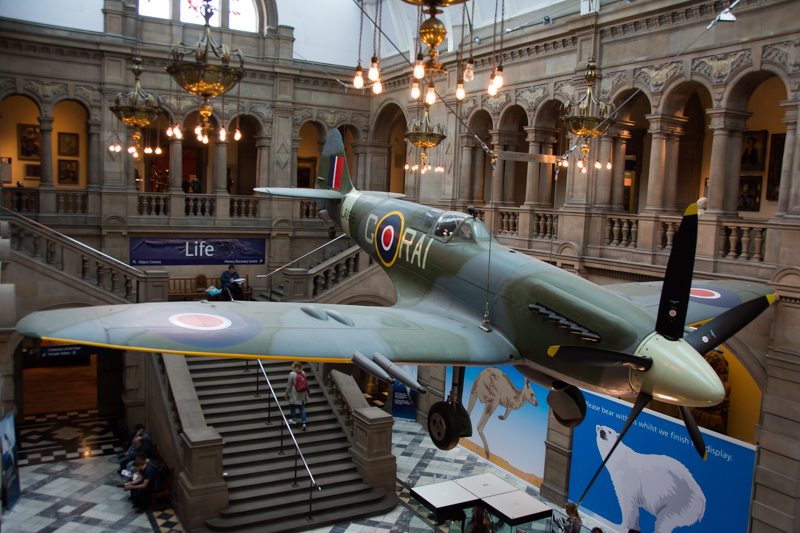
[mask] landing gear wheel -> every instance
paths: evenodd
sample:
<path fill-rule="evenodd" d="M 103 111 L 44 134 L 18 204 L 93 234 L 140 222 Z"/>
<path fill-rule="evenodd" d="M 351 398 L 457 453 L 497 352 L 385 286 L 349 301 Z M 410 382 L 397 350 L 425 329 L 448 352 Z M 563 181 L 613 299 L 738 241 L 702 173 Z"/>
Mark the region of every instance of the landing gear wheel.
<path fill-rule="evenodd" d="M 553 411 L 553 415 L 557 422 L 563 426 L 569 428 L 573 428 L 577 426 L 584 420 L 586 413 L 586 404 L 585 399 L 580 389 L 574 386 L 570 386 L 565 389 L 560 391 L 551 391 L 548 395 L 547 402 Z"/>
<path fill-rule="evenodd" d="M 444 450 L 449 450 L 455 447 L 459 440 L 460 436 L 458 420 L 455 409 L 449 404 L 445 402 L 436 402 L 430 409 L 428 413 L 428 429 L 431 439 L 438 448 Z"/>

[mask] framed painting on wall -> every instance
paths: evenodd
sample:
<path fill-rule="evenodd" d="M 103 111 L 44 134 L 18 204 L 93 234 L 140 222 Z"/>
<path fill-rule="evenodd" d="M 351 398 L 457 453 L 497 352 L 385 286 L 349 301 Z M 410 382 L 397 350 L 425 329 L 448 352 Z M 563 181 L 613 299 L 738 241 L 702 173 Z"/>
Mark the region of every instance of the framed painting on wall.
<path fill-rule="evenodd" d="M 765 166 L 765 159 L 767 144 L 768 130 L 762 130 L 760 131 L 748 131 L 743 133 L 742 140 L 742 148 L 740 160 L 740 169 L 745 171 L 752 170 L 764 170 Z"/>
<path fill-rule="evenodd" d="M 79 135 L 76 133 L 70 133 L 58 132 L 58 155 L 63 156 L 79 156 Z"/>
<path fill-rule="evenodd" d="M 39 126 L 28 124 L 18 124 L 18 143 L 19 159 L 24 160 L 41 160 L 41 132 Z"/>
<path fill-rule="evenodd" d="M 770 155 L 769 159 L 766 196 L 766 200 L 778 200 L 785 144 L 786 134 L 772 134 L 770 141 Z"/>
<path fill-rule="evenodd" d="M 739 185 L 737 206 L 739 211 L 760 211 L 760 203 L 762 180 L 762 176 L 741 176 Z"/>
<path fill-rule="evenodd" d="M 75 160 L 70 160 L 58 159 L 58 184 L 63 185 L 78 185 L 78 178 L 79 162 Z"/>

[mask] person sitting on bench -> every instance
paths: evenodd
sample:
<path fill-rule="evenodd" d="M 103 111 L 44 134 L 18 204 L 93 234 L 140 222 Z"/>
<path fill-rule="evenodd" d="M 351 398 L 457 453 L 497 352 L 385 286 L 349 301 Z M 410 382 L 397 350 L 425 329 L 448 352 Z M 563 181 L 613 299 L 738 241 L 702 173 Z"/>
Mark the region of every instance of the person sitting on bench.
<path fill-rule="evenodd" d="M 223 291 L 227 289 L 234 300 L 240 300 L 242 297 L 242 293 L 241 282 L 236 282 L 240 277 L 235 270 L 235 266 L 232 264 L 228 266 L 227 270 L 222 273 L 221 278 L 221 288 Z"/>

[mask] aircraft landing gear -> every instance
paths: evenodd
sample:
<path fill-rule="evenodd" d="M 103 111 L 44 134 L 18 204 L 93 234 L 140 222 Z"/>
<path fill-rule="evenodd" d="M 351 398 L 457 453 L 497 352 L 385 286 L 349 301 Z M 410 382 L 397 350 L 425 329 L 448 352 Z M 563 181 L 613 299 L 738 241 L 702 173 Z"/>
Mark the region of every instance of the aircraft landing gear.
<path fill-rule="evenodd" d="M 585 399 L 581 391 L 576 387 L 571 385 L 562 390 L 551 390 L 548 395 L 547 402 L 551 409 L 556 420 L 564 427 L 573 428 L 577 426 L 584 420 L 586 413 L 586 404 Z"/>
<path fill-rule="evenodd" d="M 437 402 L 431 406 L 428 415 L 428 431 L 432 440 L 437 447 L 443 450 L 449 450 L 455 447 L 459 440 L 460 436 L 459 423 L 456 411 L 451 405 L 446 402 Z"/>

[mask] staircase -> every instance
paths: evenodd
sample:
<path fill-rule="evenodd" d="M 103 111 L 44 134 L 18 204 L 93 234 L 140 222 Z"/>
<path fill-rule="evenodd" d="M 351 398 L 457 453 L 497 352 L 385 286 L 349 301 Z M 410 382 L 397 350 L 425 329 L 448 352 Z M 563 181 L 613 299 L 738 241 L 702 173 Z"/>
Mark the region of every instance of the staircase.
<path fill-rule="evenodd" d="M 187 357 L 187 362 L 207 425 L 214 427 L 224 439 L 223 466 L 229 491 L 229 507 L 217 518 L 206 520 L 207 531 L 266 532 L 276 533 L 301 531 L 389 512 L 397 504 L 395 495 L 363 483 L 348 451 L 350 444 L 321 390 L 321 385 L 313 374 L 306 368 L 311 398 L 306 404 L 308 430 L 302 431 L 300 424 L 291 427 L 319 490 L 310 488 L 309 478 L 283 423 L 278 407 L 272 400 L 271 424 L 267 424 L 269 392 L 262 375 L 260 381 L 260 397 L 256 399 L 256 376 L 261 373 L 256 362 L 250 362 L 248 374 L 245 370 L 246 361 L 225 358 Z M 288 419 L 288 404 L 283 398 L 290 366 L 288 362 L 262 362 Z M 309 493 L 312 497 L 310 517 L 314 520 L 309 521 Z M 284 455 L 280 455 L 282 427 Z"/>

